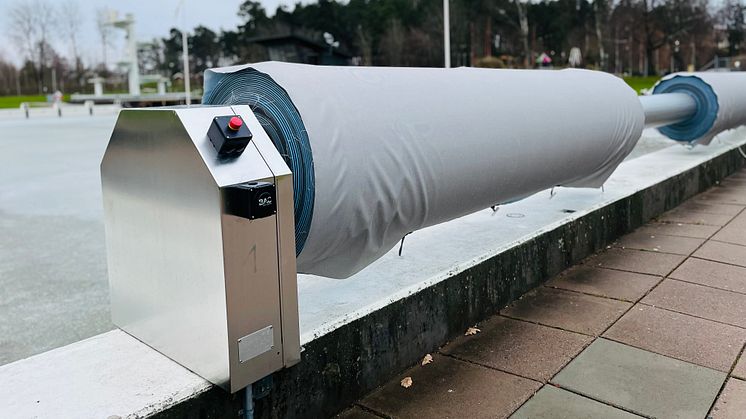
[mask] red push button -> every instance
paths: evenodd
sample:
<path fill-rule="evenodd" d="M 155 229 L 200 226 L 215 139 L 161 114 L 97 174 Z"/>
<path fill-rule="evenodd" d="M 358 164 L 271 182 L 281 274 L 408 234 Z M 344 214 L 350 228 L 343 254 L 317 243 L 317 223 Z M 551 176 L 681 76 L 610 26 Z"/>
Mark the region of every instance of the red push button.
<path fill-rule="evenodd" d="M 247 126 L 239 115 L 230 115 L 217 116 L 214 118 L 207 133 L 208 138 L 213 145 L 220 156 L 227 157 L 234 157 L 241 154 L 252 138 L 252 134 Z"/>
<path fill-rule="evenodd" d="M 235 116 L 230 119 L 228 124 L 228 128 L 234 131 L 238 131 L 241 127 L 243 124 L 243 122 L 241 118 L 237 116 Z"/>

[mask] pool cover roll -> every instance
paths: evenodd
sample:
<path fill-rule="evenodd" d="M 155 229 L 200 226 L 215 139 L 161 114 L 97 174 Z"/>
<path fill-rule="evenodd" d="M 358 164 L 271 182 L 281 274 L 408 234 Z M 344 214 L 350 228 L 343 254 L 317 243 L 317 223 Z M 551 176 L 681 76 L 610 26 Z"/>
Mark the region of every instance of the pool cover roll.
<path fill-rule="evenodd" d="M 249 104 L 293 171 L 296 202 L 298 271 L 336 278 L 347 278 L 389 251 L 405 234 L 499 204 L 509 202 L 556 185 L 572 187 L 600 187 L 632 149 L 640 136 L 644 122 L 643 110 L 634 91 L 618 78 L 608 74 L 582 70 L 540 71 L 525 70 L 353 67 L 315 66 L 271 62 L 207 70 L 203 104 Z"/>
<path fill-rule="evenodd" d="M 691 144 L 697 144 L 708 145 L 716 135 L 723 131 L 737 127 L 746 123 L 746 74 L 739 72 L 698 72 L 694 73 L 676 73 L 665 77 L 654 86 L 653 94 L 672 93 L 686 93 L 693 97 L 697 104 L 697 112 L 690 118 L 682 122 L 658 128 L 661 133 L 674 140 Z"/>

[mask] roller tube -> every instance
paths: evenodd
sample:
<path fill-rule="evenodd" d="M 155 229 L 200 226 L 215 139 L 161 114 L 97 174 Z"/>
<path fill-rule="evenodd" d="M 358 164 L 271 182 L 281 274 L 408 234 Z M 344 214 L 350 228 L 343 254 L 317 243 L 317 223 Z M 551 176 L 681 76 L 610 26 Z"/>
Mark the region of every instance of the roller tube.
<path fill-rule="evenodd" d="M 697 111 L 697 102 L 693 97 L 685 93 L 668 93 L 655 95 L 641 96 L 640 100 L 645 116 L 645 124 L 646 128 L 664 126 L 680 122 L 691 118 Z"/>

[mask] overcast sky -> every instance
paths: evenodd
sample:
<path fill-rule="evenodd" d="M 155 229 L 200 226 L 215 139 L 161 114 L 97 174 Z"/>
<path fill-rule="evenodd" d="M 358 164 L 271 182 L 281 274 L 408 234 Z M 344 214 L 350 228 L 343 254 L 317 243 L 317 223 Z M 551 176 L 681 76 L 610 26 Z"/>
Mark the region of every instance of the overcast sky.
<path fill-rule="evenodd" d="M 104 8 L 117 11 L 122 15 L 126 13 L 133 13 L 136 21 L 135 29 L 139 41 L 146 41 L 156 37 L 165 37 L 171 27 L 181 26 L 182 18 L 175 13 L 180 0 L 76 0 L 81 11 L 83 26 L 81 30 L 80 41 L 83 58 L 86 62 L 100 61 L 101 48 L 95 26 L 95 11 Z M 200 24 L 217 31 L 221 29 L 234 29 L 240 21 L 236 13 L 242 0 L 183 0 L 185 8 L 184 23 L 189 30 Z M 20 62 L 19 51 L 14 47 L 8 36 L 9 26 L 7 11 L 15 2 L 29 0 L 0 0 L 0 55 L 16 63 Z M 279 4 L 293 5 L 298 0 L 261 0 L 269 14 L 273 14 Z M 113 60 L 122 53 L 123 31 L 116 30 L 114 34 L 118 41 L 111 54 Z M 70 56 L 65 43 L 53 40 L 52 44 L 63 56 Z M 58 6 L 66 4 L 71 0 L 43 0 Z"/>

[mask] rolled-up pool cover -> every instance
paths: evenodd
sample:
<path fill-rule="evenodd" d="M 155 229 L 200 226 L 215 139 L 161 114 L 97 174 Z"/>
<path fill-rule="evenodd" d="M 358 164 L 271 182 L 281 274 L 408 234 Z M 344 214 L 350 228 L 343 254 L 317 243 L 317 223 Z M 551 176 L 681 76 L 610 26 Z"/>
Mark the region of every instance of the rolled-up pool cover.
<path fill-rule="evenodd" d="M 294 172 L 298 272 L 341 278 L 352 275 L 390 250 L 405 234 L 558 185 L 573 187 L 599 187 L 633 148 L 643 129 L 644 115 L 636 94 L 621 79 L 604 73 L 581 70 L 543 71 L 475 69 L 332 67 L 271 62 L 209 70 L 205 74 L 204 104 L 249 104 Z"/>
<path fill-rule="evenodd" d="M 700 144 L 707 145 L 720 132 L 746 124 L 746 74 L 739 72 L 698 72 L 694 73 L 676 73 L 665 77 L 654 86 L 653 94 L 674 93 L 686 93 L 693 97 L 697 103 L 697 112 L 690 118 L 681 122 L 659 128 L 661 133 L 674 140 L 694 144 Z"/>

